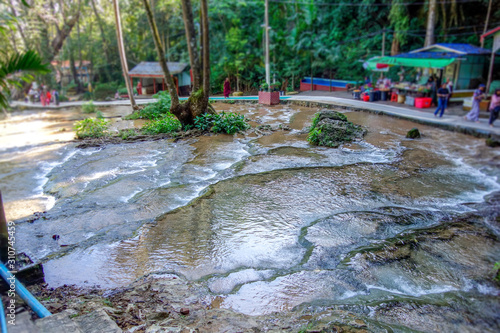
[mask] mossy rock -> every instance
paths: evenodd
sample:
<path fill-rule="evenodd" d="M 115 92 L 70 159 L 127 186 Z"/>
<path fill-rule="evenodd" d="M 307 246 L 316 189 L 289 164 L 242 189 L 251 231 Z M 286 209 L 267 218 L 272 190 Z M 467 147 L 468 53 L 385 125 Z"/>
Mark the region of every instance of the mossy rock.
<path fill-rule="evenodd" d="M 407 132 L 406 138 L 414 139 L 421 138 L 421 135 L 418 129 L 419 128 L 413 128 Z"/>
<path fill-rule="evenodd" d="M 486 139 L 486 145 L 490 147 L 499 147 L 500 145 L 500 136 L 494 135 L 493 135 Z"/>
<path fill-rule="evenodd" d="M 232 95 L 236 97 L 240 97 L 243 96 L 243 92 L 237 91 L 238 92 L 234 92 Z"/>
<path fill-rule="evenodd" d="M 344 114 L 334 111 L 323 111 L 316 114 L 313 120 L 312 125 L 309 131 L 308 141 L 316 145 L 337 148 L 343 143 L 352 141 L 352 140 L 361 138 L 367 133 L 362 127 L 349 122 Z"/>

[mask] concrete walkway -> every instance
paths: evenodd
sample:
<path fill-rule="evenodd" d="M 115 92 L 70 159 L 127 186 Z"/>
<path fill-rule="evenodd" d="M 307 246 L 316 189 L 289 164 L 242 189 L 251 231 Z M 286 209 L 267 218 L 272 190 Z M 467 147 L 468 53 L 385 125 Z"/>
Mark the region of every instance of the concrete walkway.
<path fill-rule="evenodd" d="M 498 120 L 496 126 L 492 128 L 488 126 L 488 119 L 480 118 L 479 123 L 465 121 L 462 116 L 444 114 L 443 118 L 436 118 L 433 114 L 433 109 L 418 109 L 405 107 L 400 104 L 390 105 L 374 102 L 366 102 L 349 98 L 317 95 L 298 94 L 298 95 L 287 96 L 282 100 L 301 103 L 318 103 L 332 105 L 345 109 L 352 110 L 358 110 L 379 113 L 437 127 L 469 134 L 477 136 L 486 137 L 492 134 L 500 135 L 500 120 Z M 47 106 L 22 102 L 13 102 L 11 106 L 29 109 L 59 109 L 71 107 L 77 107 L 83 105 L 85 101 L 63 102 L 58 106 L 53 105 Z M 94 105 L 99 106 L 125 106 L 130 105 L 129 100 L 118 100 L 105 102 L 93 101 Z M 255 101 L 259 98 L 256 96 L 245 96 L 243 97 L 232 97 L 227 100 L 244 101 Z M 136 99 L 137 105 L 143 105 L 155 101 L 155 99 L 142 99 Z M 221 97 L 214 97 L 210 100 L 225 100 Z"/>
<path fill-rule="evenodd" d="M 313 102 L 339 106 L 347 109 L 360 110 L 378 113 L 396 117 L 413 121 L 420 123 L 469 134 L 485 137 L 491 134 L 500 135 L 500 119 L 493 128 L 489 126 L 488 119 L 480 118 L 478 123 L 467 121 L 461 116 L 451 115 L 445 115 L 441 118 L 435 117 L 433 113 L 434 109 L 412 110 L 404 107 L 399 104 L 392 105 L 380 104 L 376 102 L 366 102 L 358 100 L 326 96 L 308 96 L 299 94 L 290 98 L 289 101 Z"/>

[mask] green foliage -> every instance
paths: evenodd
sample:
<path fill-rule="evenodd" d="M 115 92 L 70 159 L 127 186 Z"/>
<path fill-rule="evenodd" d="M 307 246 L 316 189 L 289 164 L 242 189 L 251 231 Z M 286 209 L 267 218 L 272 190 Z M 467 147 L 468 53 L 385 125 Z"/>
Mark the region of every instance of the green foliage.
<path fill-rule="evenodd" d="M 128 95 L 128 91 L 126 87 L 120 87 L 118 90 L 119 95 Z M 137 89 L 135 88 L 133 88 L 133 94 L 137 94 Z"/>
<path fill-rule="evenodd" d="M 97 111 L 97 107 L 93 104 L 93 101 L 88 101 L 90 102 L 85 103 L 82 105 L 82 109 L 83 113 L 95 113 Z"/>
<path fill-rule="evenodd" d="M 124 130 L 120 130 L 118 134 L 119 137 L 124 140 L 128 140 L 128 139 L 133 137 L 137 135 L 137 133 L 135 129 L 122 129 Z"/>
<path fill-rule="evenodd" d="M 494 278 L 495 281 L 500 283 L 500 261 L 494 264 L 493 270 L 495 275 Z"/>
<path fill-rule="evenodd" d="M 322 130 L 315 127 L 310 130 L 307 138 L 308 142 L 313 143 L 311 144 L 319 145 L 320 143 L 321 131 Z"/>
<path fill-rule="evenodd" d="M 182 127 L 180 122 L 172 113 L 167 113 L 167 114 L 157 119 L 152 120 L 146 123 L 141 129 L 143 133 L 152 135 L 156 134 L 165 133 L 171 133 L 180 131 Z"/>
<path fill-rule="evenodd" d="M 109 121 L 102 119 L 92 118 L 88 118 L 83 120 L 75 122 L 74 127 L 76 132 L 76 136 L 78 139 L 91 138 L 98 138 L 103 137 L 108 135 L 109 125 Z"/>
<path fill-rule="evenodd" d="M 24 53 L 15 54 L 5 60 L 0 60 L 0 110 L 8 107 L 8 97 L 11 87 L 15 86 L 21 88 L 22 86 L 22 82 L 31 82 L 33 78 L 32 74 L 44 74 L 49 72 L 49 68 L 48 65 L 44 64 L 40 56 L 34 51 L 28 51 Z"/>
<path fill-rule="evenodd" d="M 242 115 L 231 113 L 223 112 L 219 114 L 203 114 L 202 116 L 196 117 L 194 121 L 195 127 L 203 131 L 210 131 L 216 133 L 221 133 L 234 134 L 238 132 L 243 131 L 251 127 L 246 121 L 245 117 Z"/>
<path fill-rule="evenodd" d="M 94 95 L 96 100 L 104 100 L 108 97 L 113 98 L 118 88 L 118 86 L 115 82 L 111 82 L 109 83 L 105 83 L 97 84 L 95 88 Z"/>
<path fill-rule="evenodd" d="M 171 98 L 169 92 L 163 91 L 153 96 L 153 97 L 158 99 L 152 103 L 148 103 L 145 107 L 140 110 L 133 113 L 125 117 L 126 120 L 142 119 L 146 119 L 155 120 L 160 119 L 169 114 L 170 109 L 171 105 Z"/>
<path fill-rule="evenodd" d="M 98 110 L 96 113 L 96 118 L 104 118 L 104 116 L 102 112 Z"/>
<path fill-rule="evenodd" d="M 65 102 L 69 101 L 69 98 L 65 95 L 60 95 L 59 100 L 61 102 Z"/>

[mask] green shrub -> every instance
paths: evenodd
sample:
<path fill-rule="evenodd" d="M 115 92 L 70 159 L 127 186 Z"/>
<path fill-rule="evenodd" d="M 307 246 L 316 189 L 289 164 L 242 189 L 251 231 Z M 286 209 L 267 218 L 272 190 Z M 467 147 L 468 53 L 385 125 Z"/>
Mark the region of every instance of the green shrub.
<path fill-rule="evenodd" d="M 65 95 L 60 95 L 59 100 L 61 102 L 65 102 L 69 101 L 69 98 Z"/>
<path fill-rule="evenodd" d="M 115 94 L 118 88 L 117 84 L 113 82 L 109 82 L 111 83 L 107 83 L 97 84 L 94 91 L 94 95 L 96 100 L 104 100 L 108 97 L 114 97 Z"/>
<path fill-rule="evenodd" d="M 210 131 L 216 133 L 221 133 L 234 134 L 240 131 L 243 131 L 250 128 L 244 116 L 239 114 L 222 112 L 221 114 L 203 114 L 202 116 L 196 117 L 194 121 L 195 127 L 203 131 Z"/>
<path fill-rule="evenodd" d="M 104 116 L 102 112 L 101 111 L 97 111 L 96 114 L 96 118 L 104 118 Z"/>
<path fill-rule="evenodd" d="M 128 91 L 126 87 L 121 87 L 119 88 L 118 89 L 118 93 L 121 95 L 128 95 Z M 135 88 L 133 88 L 133 94 L 137 94 L 137 89 Z"/>
<path fill-rule="evenodd" d="M 495 263 L 493 268 L 494 274 L 495 272 L 494 280 L 500 283 L 500 261 L 499 261 Z"/>
<path fill-rule="evenodd" d="M 182 127 L 180 122 L 172 113 L 167 113 L 167 114 L 158 119 L 155 119 L 148 122 L 141 129 L 143 133 L 148 134 L 152 134 L 169 133 L 176 132 L 180 131 Z"/>
<path fill-rule="evenodd" d="M 83 100 L 87 100 L 88 101 L 93 100 L 93 93 L 87 91 L 85 92 L 84 92 L 83 96 Z"/>
<path fill-rule="evenodd" d="M 90 102 L 85 103 L 82 105 L 82 109 L 83 113 L 95 113 L 97 110 L 96 106 L 93 103 L 93 101 L 88 101 Z"/>
<path fill-rule="evenodd" d="M 308 142 L 318 145 L 320 142 L 320 140 L 321 130 L 317 128 L 312 128 L 309 133 L 307 138 Z"/>
<path fill-rule="evenodd" d="M 148 103 L 144 108 L 138 111 L 133 113 L 125 118 L 126 120 L 143 119 L 148 119 L 152 120 L 156 119 L 160 119 L 169 113 L 171 105 L 171 98 L 168 92 L 163 91 L 153 96 L 153 97 L 158 99 L 152 103 Z"/>
<path fill-rule="evenodd" d="M 122 129 L 124 130 L 120 130 L 118 135 L 119 135 L 120 138 L 124 140 L 128 140 L 128 139 L 137 135 L 137 132 L 134 130 L 136 129 Z"/>
<path fill-rule="evenodd" d="M 76 136 L 78 139 L 91 138 L 98 138 L 103 137 L 108 135 L 109 121 L 102 119 L 92 118 L 88 118 L 83 120 L 75 122 L 74 128 L 76 132 Z"/>

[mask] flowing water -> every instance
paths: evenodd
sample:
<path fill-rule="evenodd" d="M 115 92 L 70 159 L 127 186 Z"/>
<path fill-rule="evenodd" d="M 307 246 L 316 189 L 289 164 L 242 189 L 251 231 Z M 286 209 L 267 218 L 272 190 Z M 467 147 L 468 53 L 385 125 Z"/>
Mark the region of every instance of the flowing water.
<path fill-rule="evenodd" d="M 369 129 L 364 140 L 335 149 L 309 146 L 305 131 L 317 109 L 288 106 L 266 107 L 254 105 L 229 106 L 221 103 L 217 108 L 243 112 L 255 125 L 288 126 L 290 130 L 269 131 L 265 128 L 246 135 L 214 135 L 175 141 L 168 140 L 108 145 L 96 148 L 78 149 L 72 140 L 71 122 L 82 117 L 78 110 L 35 112 L 18 112 L 0 123 L 0 179 L 8 219 L 17 221 L 17 249 L 44 263 L 46 279 L 50 286 L 69 284 L 107 288 L 123 286 L 148 273 L 159 272 L 173 273 L 204 284 L 214 307 L 228 308 L 248 315 L 263 315 L 311 306 L 347 309 L 361 315 L 388 331 L 497 331 L 500 326 L 499 287 L 491 281 L 493 264 L 500 259 L 499 225 L 495 214 L 479 215 L 473 213 L 490 193 L 499 191 L 500 153 L 484 145 L 484 140 L 421 125 L 422 140 L 405 140 L 405 133 L 415 125 L 411 122 L 365 113 L 345 113 L 350 120 Z M 112 129 L 127 128 L 141 123 L 114 119 Z M 129 111 L 125 108 L 103 109 L 105 116 L 116 116 Z"/>

